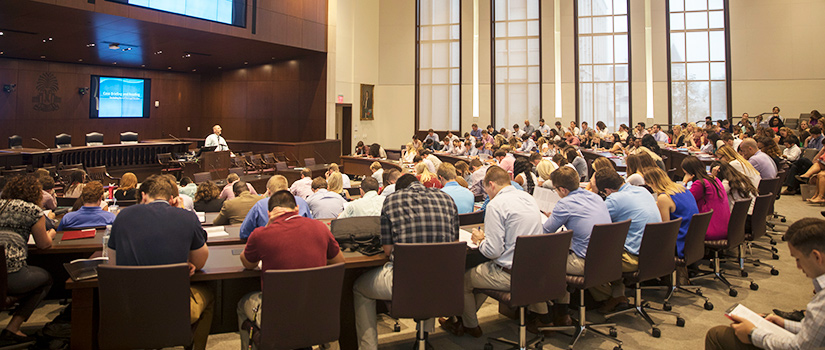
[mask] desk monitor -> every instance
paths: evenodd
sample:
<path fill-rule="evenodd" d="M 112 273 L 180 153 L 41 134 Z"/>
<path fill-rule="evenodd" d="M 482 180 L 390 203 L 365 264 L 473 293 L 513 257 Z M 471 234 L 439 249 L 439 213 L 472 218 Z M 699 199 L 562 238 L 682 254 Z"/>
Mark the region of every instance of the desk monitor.
<path fill-rule="evenodd" d="M 218 146 L 212 146 L 208 147 L 202 147 L 196 152 L 195 156 L 198 157 L 203 153 L 206 152 L 214 152 L 217 147 Z"/>

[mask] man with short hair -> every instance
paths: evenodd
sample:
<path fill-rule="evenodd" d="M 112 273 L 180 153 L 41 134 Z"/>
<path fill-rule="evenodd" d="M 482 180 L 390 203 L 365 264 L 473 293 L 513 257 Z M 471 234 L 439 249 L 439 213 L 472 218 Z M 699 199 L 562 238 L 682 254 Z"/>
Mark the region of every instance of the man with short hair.
<path fill-rule="evenodd" d="M 662 130 L 660 125 L 654 123 L 653 128 L 656 132 L 654 134 L 654 139 L 658 142 L 662 142 L 667 143 L 669 140 L 668 135 L 664 132 Z"/>
<path fill-rule="evenodd" d="M 487 298 L 485 293 L 473 293 L 474 289 L 489 289 L 509 291 L 515 246 L 517 237 L 524 235 L 542 235 L 541 218 L 537 203 L 533 197 L 524 191 L 519 190 L 510 185 L 510 175 L 499 167 L 493 166 L 487 172 L 483 181 L 485 190 L 490 198 L 484 217 L 485 230 L 473 229 L 472 242 L 478 244 L 479 253 L 490 260 L 468 270 L 464 276 L 464 309 L 461 318 L 439 319 L 441 326 L 454 335 L 461 336 L 466 333 L 478 338 L 482 335 L 477 316 L 477 311 Z M 550 322 L 546 303 L 542 302 L 530 306 L 531 311 L 544 315 L 546 324 Z"/>
<path fill-rule="evenodd" d="M 271 195 L 279 191 L 288 190 L 288 180 L 282 175 L 273 175 L 267 182 L 266 186 L 267 190 L 263 198 L 257 201 L 249 211 L 244 219 L 240 229 L 240 239 L 246 240 L 255 228 L 266 226 L 269 220 L 269 212 L 268 201 Z M 297 206 L 299 215 L 312 219 L 307 202 L 301 197 L 293 195 Z"/>
<path fill-rule="evenodd" d="M 821 150 L 823 145 L 823 139 L 822 130 L 819 125 L 814 125 L 809 129 L 811 135 L 808 140 L 807 144 L 807 148 L 818 149 L 816 150 Z"/>
<path fill-rule="evenodd" d="M 526 134 L 525 131 L 521 130 L 518 124 L 514 124 L 512 134 L 516 137 L 521 138 Z"/>
<path fill-rule="evenodd" d="M 70 212 L 64 215 L 57 228 L 57 231 L 63 231 L 72 228 L 83 228 L 100 227 L 112 224 L 115 219 L 115 214 L 102 210 L 100 205 L 103 200 L 104 190 L 102 184 L 98 181 L 91 181 L 85 185 L 79 198 L 84 205 L 77 210 Z"/>
<path fill-rule="evenodd" d="M 144 266 L 188 263 L 190 267 L 190 275 L 204 266 L 210 253 L 206 243 L 206 234 L 195 214 L 181 208 L 177 186 L 173 177 L 169 175 L 152 175 L 142 183 L 139 190 L 141 204 L 127 207 L 121 210 L 112 225 L 111 235 L 107 245 L 110 264 L 129 266 Z M 193 284 L 190 288 L 190 322 L 197 325 L 193 332 L 193 349 L 204 350 L 212 323 L 214 296 L 206 285 Z"/>
<path fill-rule="evenodd" d="M 216 152 L 221 151 L 229 151 L 229 149 L 226 140 L 221 136 L 222 132 L 222 129 L 220 125 L 214 125 L 212 129 L 213 133 L 206 137 L 204 144 L 204 147 L 217 147 L 213 150 Z"/>
<path fill-rule="evenodd" d="M 376 328 L 376 300 L 392 300 L 393 264 L 393 245 L 397 243 L 435 243 L 458 241 L 459 222 L 457 210 L 450 196 L 438 189 L 424 187 L 412 174 L 404 174 L 397 182 L 397 195 L 392 195 L 385 200 L 381 212 L 381 241 L 385 254 L 391 259 L 386 265 L 368 271 L 356 280 L 353 287 L 356 328 L 360 350 L 374 350 L 378 348 L 378 336 Z M 431 332 L 434 325 L 433 320 L 426 320 L 424 326 L 424 332 Z M 411 212 L 420 220 L 409 220 Z"/>
<path fill-rule="evenodd" d="M 397 180 L 402 174 L 398 169 L 392 168 L 387 171 L 387 183 L 381 191 L 380 196 L 386 197 L 395 192 L 396 184 Z"/>
<path fill-rule="evenodd" d="M 55 185 L 54 179 L 50 176 L 41 176 L 37 178 L 42 187 L 42 194 L 41 205 L 44 209 L 53 210 L 57 208 L 55 193 L 54 189 Z"/>
<path fill-rule="evenodd" d="M 633 136 L 637 138 L 637 139 L 641 139 L 643 136 L 648 134 L 648 131 L 646 130 L 645 123 L 643 122 L 638 122 L 633 132 Z"/>
<path fill-rule="evenodd" d="M 473 212 L 474 206 L 474 196 L 472 192 L 459 184 L 456 180 L 457 176 L 455 166 L 449 163 L 442 163 L 437 172 L 438 179 L 443 184 L 442 191 L 451 196 L 457 207 L 458 214 L 464 214 Z"/>
<path fill-rule="evenodd" d="M 299 269 L 318 267 L 330 264 L 344 263 L 344 258 L 337 242 L 325 224 L 300 215 L 293 194 L 284 189 L 273 193 L 267 201 L 270 209 L 270 222 L 266 227 L 256 228 L 250 236 L 240 256 L 241 262 L 246 269 L 255 269 L 261 262 L 261 271 Z M 260 329 L 262 292 L 252 292 L 241 298 L 237 306 L 237 313 L 242 349 L 248 349 L 249 331 L 254 327 Z"/>
<path fill-rule="evenodd" d="M 471 127 L 472 127 L 472 130 L 470 131 L 470 135 L 477 139 L 481 137 L 481 131 L 476 123 L 473 123 Z"/>
<path fill-rule="evenodd" d="M 484 130 L 482 130 L 481 142 L 486 146 L 488 144 L 492 144 L 494 143 L 494 139 L 489 133 L 486 129 Z"/>
<path fill-rule="evenodd" d="M 741 129 L 739 130 L 743 130 L 742 128 L 752 125 L 751 124 L 749 120 L 749 114 L 747 113 L 743 113 L 740 120 L 737 124 L 737 126 Z"/>
<path fill-rule="evenodd" d="M 548 137 L 551 129 L 548 125 L 545 124 L 545 120 L 543 119 L 539 119 L 539 125 L 538 129 L 541 133 L 543 137 Z"/>
<path fill-rule="evenodd" d="M 319 219 L 330 219 L 337 218 L 344 209 L 347 202 L 340 194 L 328 191 L 328 185 L 326 181 L 323 177 L 317 177 L 312 180 L 312 188 L 313 194 L 306 199 L 307 203 L 314 218 Z"/>
<path fill-rule="evenodd" d="M 596 190 L 606 196 L 605 204 L 609 212 L 611 221 L 616 222 L 631 220 L 631 224 L 625 241 L 622 259 L 622 272 L 632 272 L 638 270 L 639 253 L 644 232 L 647 224 L 661 222 L 661 217 L 656 201 L 644 187 L 636 186 L 626 183 L 622 178 L 612 167 L 608 169 L 600 169 L 594 174 Z M 590 291 L 596 301 L 606 301 L 598 311 L 602 313 L 611 313 L 618 305 L 627 304 L 628 300 L 625 294 L 625 287 L 621 280 L 610 282 L 610 288 L 606 285 L 593 288 Z"/>
<path fill-rule="evenodd" d="M 733 148 L 734 150 L 738 151 L 740 145 L 742 141 L 741 139 L 736 138 L 731 134 L 726 132 L 721 134 L 721 138 L 720 139 L 724 144 L 729 146 Z M 717 149 L 720 147 L 722 146 L 718 146 Z"/>
<path fill-rule="evenodd" d="M 788 320 L 772 314 L 768 315 L 765 319 L 791 332 L 792 336 L 780 334 L 766 327 L 757 327 L 749 321 L 736 315 L 731 315 L 733 322 L 730 326 L 716 326 L 707 332 L 705 340 L 705 350 L 741 349 L 819 349 L 825 347 L 825 313 L 825 293 L 821 292 L 825 284 L 825 221 L 814 218 L 804 218 L 792 224 L 785 234 L 791 256 L 796 259 L 797 267 L 809 278 L 813 281 L 815 296 L 807 305 L 805 315 L 801 322 Z"/>
<path fill-rule="evenodd" d="M 309 168 L 305 168 L 301 170 L 301 178 L 293 183 L 289 189 L 290 192 L 294 195 L 301 198 L 306 199 L 313 193 L 311 186 L 313 181 L 312 176 L 312 172 Z"/>
<path fill-rule="evenodd" d="M 535 127 L 532 125 L 531 125 L 529 120 L 525 120 L 524 122 L 524 126 L 523 131 L 524 129 L 525 134 L 533 134 L 535 131 Z"/>
<path fill-rule="evenodd" d="M 428 165 L 429 170 L 433 173 L 435 173 L 442 163 L 442 161 L 430 151 L 429 150 L 425 150 L 423 158 L 424 157 L 427 161 L 428 159 L 433 166 L 430 169 L 429 164 Z"/>
<path fill-rule="evenodd" d="M 769 179 L 777 176 L 777 171 L 776 164 L 771 157 L 760 151 L 755 140 L 751 138 L 745 138 L 740 145 L 739 153 L 749 161 L 760 174 L 762 179 Z"/>
<path fill-rule="evenodd" d="M 486 172 L 489 166 L 478 159 L 471 159 L 470 164 L 471 175 L 468 182 L 469 188 L 474 195 L 477 196 L 483 195 L 485 193 L 483 185 L 484 185 L 483 180 L 486 174 Z"/>
<path fill-rule="evenodd" d="M 244 219 L 252 208 L 261 198 L 261 197 L 256 194 L 251 194 L 248 190 L 247 184 L 243 181 L 238 181 L 233 185 L 233 189 L 235 197 L 224 202 L 218 215 L 213 221 L 213 225 L 233 225 L 243 223 Z"/>
<path fill-rule="evenodd" d="M 361 198 L 349 203 L 338 218 L 343 218 L 365 216 L 379 216 L 380 214 L 383 203 L 386 197 L 378 195 L 379 184 L 374 178 L 365 178 L 360 185 L 360 190 Z"/>
<path fill-rule="evenodd" d="M 503 145 L 499 150 L 495 152 L 494 156 L 498 161 L 499 166 L 501 167 L 509 173 L 512 174 L 514 170 L 515 156 L 511 153 L 511 149 L 509 145 Z"/>
<path fill-rule="evenodd" d="M 531 135 L 524 135 L 522 145 L 519 151 L 524 152 L 531 152 L 537 148 L 536 142 L 532 139 Z"/>
<path fill-rule="evenodd" d="M 439 138 L 438 134 L 435 133 L 433 129 L 429 129 L 428 132 L 427 136 L 425 137 L 424 142 L 428 141 L 426 140 L 431 140 L 433 144 L 438 144 L 440 139 Z"/>
<path fill-rule="evenodd" d="M 221 199 L 228 200 L 234 198 L 235 194 L 233 189 L 233 185 L 240 180 L 239 174 L 234 173 L 230 173 L 227 177 L 226 181 L 227 183 L 222 190 L 219 198 Z M 256 195 L 258 194 L 254 188 L 251 184 L 247 183 L 247 187 L 250 193 Z"/>
<path fill-rule="evenodd" d="M 197 191 L 197 184 L 193 182 L 191 178 L 185 176 L 181 178 L 179 188 L 179 193 L 182 195 L 186 195 L 190 197 L 194 198 Z"/>
<path fill-rule="evenodd" d="M 579 135 L 586 135 L 588 131 L 594 130 L 591 128 L 589 128 L 589 124 L 585 121 L 582 121 L 580 130 Z"/>
<path fill-rule="evenodd" d="M 556 204 L 548 220 L 544 222 L 543 227 L 545 233 L 556 232 L 562 225 L 573 232 L 570 250 L 568 254 L 566 270 L 569 275 L 584 275 L 584 266 L 591 233 L 594 225 L 611 223 L 610 214 L 603 199 L 597 194 L 580 188 L 578 173 L 572 167 L 561 167 L 550 174 L 550 178 L 555 190 L 561 198 Z M 569 320 L 569 315 L 565 318 L 561 315 L 562 309 L 566 311 L 570 296 L 568 292 L 564 297 L 558 300 L 554 306 L 554 313 L 557 319 L 566 324 Z M 556 327 L 565 324 L 557 324 L 553 321 Z"/>
<path fill-rule="evenodd" d="M 488 125 L 486 129 L 489 135 L 493 137 L 494 137 L 500 133 L 492 126 L 494 125 Z"/>

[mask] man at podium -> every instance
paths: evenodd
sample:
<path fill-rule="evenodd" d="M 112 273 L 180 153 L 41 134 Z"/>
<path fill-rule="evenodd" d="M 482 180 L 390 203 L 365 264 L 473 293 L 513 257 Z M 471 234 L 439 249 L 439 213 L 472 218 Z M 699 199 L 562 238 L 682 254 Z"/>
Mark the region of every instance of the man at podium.
<path fill-rule="evenodd" d="M 222 130 L 221 125 L 214 125 L 212 129 L 214 134 L 210 134 L 205 140 L 204 147 L 206 148 L 211 147 L 215 147 L 214 151 L 218 152 L 219 151 L 228 151 L 229 149 L 225 139 L 221 136 Z"/>

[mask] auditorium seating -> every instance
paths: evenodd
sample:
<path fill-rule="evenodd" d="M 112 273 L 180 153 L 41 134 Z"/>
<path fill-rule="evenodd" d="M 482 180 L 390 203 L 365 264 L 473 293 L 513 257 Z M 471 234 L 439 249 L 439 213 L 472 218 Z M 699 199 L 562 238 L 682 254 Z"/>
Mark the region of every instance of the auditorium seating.
<path fill-rule="evenodd" d="M 10 137 L 9 138 L 9 148 L 12 149 L 17 149 L 22 148 L 22 137 L 18 135 L 14 135 Z"/>
<path fill-rule="evenodd" d="M 90 132 L 92 133 L 87 133 L 85 136 L 86 145 L 89 146 L 98 146 L 103 145 L 103 135 L 102 133 L 94 132 Z"/>
<path fill-rule="evenodd" d="M 128 131 L 120 134 L 120 140 L 121 144 L 134 144 L 138 143 L 138 133 L 134 132 L 128 132 Z"/>
<path fill-rule="evenodd" d="M 72 147 L 71 140 L 71 135 L 65 133 L 61 133 L 61 134 L 55 136 L 55 144 L 57 148 L 68 148 Z"/>

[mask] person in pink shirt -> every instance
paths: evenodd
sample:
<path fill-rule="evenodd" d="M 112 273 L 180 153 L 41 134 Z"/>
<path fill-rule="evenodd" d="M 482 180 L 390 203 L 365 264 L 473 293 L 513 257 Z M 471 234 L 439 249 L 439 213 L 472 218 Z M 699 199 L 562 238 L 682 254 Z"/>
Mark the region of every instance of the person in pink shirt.
<path fill-rule="evenodd" d="M 499 166 L 505 170 L 512 176 L 514 169 L 515 158 L 510 152 L 511 148 L 507 145 L 505 145 L 495 152 L 494 157 L 498 160 Z"/>
<path fill-rule="evenodd" d="M 730 208 L 727 194 L 721 181 L 717 178 L 707 173 L 705 166 L 699 159 L 693 156 L 687 156 L 680 165 L 685 172 L 684 183 L 694 182 L 689 189 L 696 200 L 698 209 L 702 213 L 707 212 L 712 209 L 714 211 L 706 235 L 705 240 L 709 241 L 726 239 L 730 217 Z"/>

